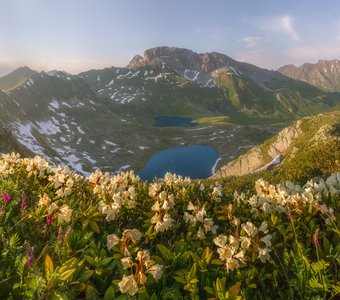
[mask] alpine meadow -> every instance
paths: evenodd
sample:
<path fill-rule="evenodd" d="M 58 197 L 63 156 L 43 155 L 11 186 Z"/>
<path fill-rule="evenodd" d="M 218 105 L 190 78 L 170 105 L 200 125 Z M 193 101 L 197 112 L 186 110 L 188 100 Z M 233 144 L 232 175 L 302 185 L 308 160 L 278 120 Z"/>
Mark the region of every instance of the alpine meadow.
<path fill-rule="evenodd" d="M 213 0 L 209 4 L 199 0 L 161 2 L 154 0 L 134 1 L 43 1 L 5 0 L 0 5 L 0 177 L 0 299 L 26 299 L 66 300 L 71 299 L 163 300 L 340 299 L 340 35 L 339 2 L 328 0 L 322 5 L 305 0 L 271 4 L 264 0 L 239 3 Z"/>

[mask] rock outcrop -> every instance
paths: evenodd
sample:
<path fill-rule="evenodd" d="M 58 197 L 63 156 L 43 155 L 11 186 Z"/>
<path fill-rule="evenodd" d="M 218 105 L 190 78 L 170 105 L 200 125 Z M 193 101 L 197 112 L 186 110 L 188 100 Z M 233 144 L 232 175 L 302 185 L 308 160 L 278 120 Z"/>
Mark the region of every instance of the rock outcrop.
<path fill-rule="evenodd" d="M 214 178 L 224 177 L 231 176 L 241 176 L 247 174 L 252 173 L 268 168 L 282 160 L 282 157 L 293 142 L 296 139 L 302 134 L 301 125 L 301 121 L 296 121 L 293 125 L 282 130 L 278 134 L 268 146 L 256 146 L 252 148 L 247 152 L 236 159 L 228 163 L 227 165 L 220 168 L 213 177 Z"/>

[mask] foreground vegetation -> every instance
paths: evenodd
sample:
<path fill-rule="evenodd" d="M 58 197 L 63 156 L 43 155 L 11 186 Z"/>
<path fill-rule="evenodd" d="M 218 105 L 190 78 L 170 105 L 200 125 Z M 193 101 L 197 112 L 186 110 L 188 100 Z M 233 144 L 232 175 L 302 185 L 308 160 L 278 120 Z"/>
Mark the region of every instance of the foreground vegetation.
<path fill-rule="evenodd" d="M 140 181 L 132 172 L 122 173 L 112 177 L 108 174 L 97 171 L 86 178 L 59 166 L 55 168 L 38 156 L 33 159 L 21 159 L 17 153 L 0 157 L 0 249 L 1 255 L 0 278 L 0 299 L 241 299 L 335 299 L 340 293 L 340 213 L 339 209 L 340 191 L 340 173 L 308 181 L 303 187 L 287 182 L 273 186 L 261 179 L 255 182 L 255 193 L 232 193 L 217 181 L 195 181 L 168 174 L 163 179 L 148 183 Z"/>

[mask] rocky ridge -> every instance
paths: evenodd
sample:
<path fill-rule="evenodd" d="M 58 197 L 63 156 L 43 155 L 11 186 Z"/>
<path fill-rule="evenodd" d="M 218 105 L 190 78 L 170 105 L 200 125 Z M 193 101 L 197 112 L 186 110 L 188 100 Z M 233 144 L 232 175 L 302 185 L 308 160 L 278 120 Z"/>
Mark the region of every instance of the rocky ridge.
<path fill-rule="evenodd" d="M 340 92 L 340 61 L 335 59 L 336 60 L 319 60 L 316 64 L 306 63 L 298 67 L 291 65 L 286 65 L 278 69 L 279 72 L 289 77 L 294 79 L 303 81 L 315 86 L 325 91 L 332 92 Z"/>

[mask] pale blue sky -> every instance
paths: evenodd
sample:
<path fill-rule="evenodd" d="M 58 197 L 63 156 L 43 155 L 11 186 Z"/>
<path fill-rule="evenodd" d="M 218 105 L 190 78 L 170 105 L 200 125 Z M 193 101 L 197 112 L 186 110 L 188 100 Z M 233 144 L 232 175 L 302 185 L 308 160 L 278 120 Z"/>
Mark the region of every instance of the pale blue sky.
<path fill-rule="evenodd" d="M 215 51 L 223 53 L 235 59 L 252 63 L 265 68 L 275 69 L 284 64 L 291 63 L 299 65 L 305 62 L 315 62 L 319 59 L 340 59 L 340 1 L 336 0 L 315 1 L 311 0 L 205 0 L 52 0 L 0 0 L 0 76 L 21 65 L 27 65 L 37 70 L 59 69 L 74 73 L 93 68 L 102 68 L 110 66 L 125 66 L 135 54 L 143 54 L 144 50 L 157 46 L 173 46 L 189 48 L 197 52 L 206 52 Z"/>

